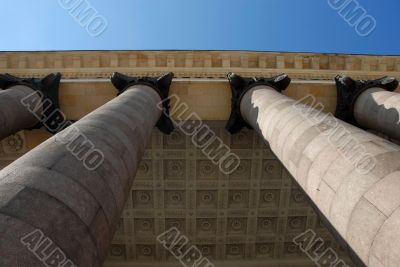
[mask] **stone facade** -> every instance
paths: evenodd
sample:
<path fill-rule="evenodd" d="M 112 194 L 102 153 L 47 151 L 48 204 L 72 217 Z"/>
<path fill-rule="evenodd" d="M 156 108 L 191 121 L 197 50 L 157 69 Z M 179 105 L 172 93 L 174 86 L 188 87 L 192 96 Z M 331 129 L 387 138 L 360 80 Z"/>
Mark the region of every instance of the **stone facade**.
<path fill-rule="evenodd" d="M 241 157 L 241 164 L 237 171 L 230 175 L 223 175 L 191 142 L 189 137 L 178 131 L 169 136 L 165 136 L 155 129 L 141 164 L 112 244 L 106 266 L 143 266 L 147 263 L 157 266 L 162 262 L 174 266 L 179 266 L 172 257 L 154 238 L 172 225 L 182 230 L 216 266 L 252 266 L 313 266 L 312 262 L 292 242 L 293 237 L 311 228 L 345 259 L 349 258 L 322 223 L 300 189 L 269 148 L 253 130 L 244 130 L 237 135 L 232 136 L 223 129 L 230 112 L 230 88 L 225 75 L 232 71 L 244 76 L 270 76 L 285 72 L 294 80 L 284 94 L 297 100 L 311 93 L 324 105 L 325 112 L 334 112 L 336 104 L 336 92 L 333 78 L 341 72 L 356 79 L 371 79 L 389 75 L 400 78 L 400 57 L 376 56 L 241 52 L 149 51 L 134 52 L 128 51 L 58 52 L 0 53 L 0 74 L 5 72 L 22 77 L 42 77 L 50 72 L 60 71 L 63 75 L 60 91 L 60 107 L 70 120 L 77 120 L 114 98 L 117 93 L 107 78 L 115 71 L 134 76 L 156 76 L 172 70 L 177 78 L 172 85 L 170 94 L 175 94 L 206 122 L 231 149 Z M 43 130 L 20 132 L 1 141 L 0 152 L 0 168 L 4 167 L 51 136 Z"/>
<path fill-rule="evenodd" d="M 294 79 L 301 79 L 308 80 L 315 79 L 330 80 L 341 71 L 356 79 L 363 79 L 393 74 L 400 71 L 400 61 L 398 57 L 388 56 L 375 56 L 353 55 L 293 53 L 249 52 L 185 51 L 95 51 L 87 52 L 72 52 L 0 53 L 0 71 L 6 70 L 18 76 L 30 75 L 40 76 L 49 70 L 62 72 L 65 78 L 108 78 L 111 73 L 117 70 L 131 76 L 158 76 L 167 69 L 174 72 L 177 78 L 225 78 L 227 70 L 246 76 L 271 76 L 277 73 L 286 72 Z"/>

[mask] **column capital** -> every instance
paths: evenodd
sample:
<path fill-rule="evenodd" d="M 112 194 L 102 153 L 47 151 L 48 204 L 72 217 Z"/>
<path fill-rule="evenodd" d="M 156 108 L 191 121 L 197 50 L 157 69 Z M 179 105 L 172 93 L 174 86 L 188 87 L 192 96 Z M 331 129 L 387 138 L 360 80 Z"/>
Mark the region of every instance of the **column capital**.
<path fill-rule="evenodd" d="M 51 120 L 52 127 L 45 127 L 50 133 L 54 134 L 63 129 L 62 125 L 65 124 L 65 117 L 62 113 L 60 109 L 59 100 L 59 90 L 62 74 L 60 73 L 52 73 L 48 75 L 43 78 L 20 78 L 7 73 L 5 74 L 0 74 L 0 89 L 9 89 L 12 87 L 20 85 L 28 87 L 35 91 L 40 92 L 40 96 L 42 97 L 43 111 L 42 119 L 37 125 L 27 130 L 38 129 L 44 126 L 48 125 L 49 121 Z"/>
<path fill-rule="evenodd" d="M 354 80 L 348 76 L 342 75 L 337 75 L 335 78 L 337 93 L 337 103 L 335 115 L 337 118 L 342 120 L 355 126 L 362 128 L 357 122 L 354 116 L 354 106 L 359 96 L 364 92 L 369 89 L 374 88 L 381 88 L 388 91 L 395 91 L 399 84 L 399 82 L 393 77 L 386 76 L 379 79 L 373 80 Z"/>
<path fill-rule="evenodd" d="M 269 86 L 280 92 L 284 91 L 289 85 L 291 81 L 287 74 L 280 74 L 276 76 L 269 78 L 261 77 L 245 78 L 238 75 L 234 73 L 229 73 L 227 76 L 231 86 L 232 95 L 231 104 L 231 108 L 232 108 L 229 120 L 225 128 L 232 134 L 239 132 L 242 128 L 246 127 L 251 129 L 251 127 L 243 118 L 241 114 L 240 107 L 241 101 L 246 92 L 255 87 L 262 85 Z"/>
<path fill-rule="evenodd" d="M 161 116 L 156 126 L 160 131 L 166 134 L 170 134 L 174 130 L 174 126 L 172 121 L 169 116 L 170 112 L 170 106 L 169 91 L 174 75 L 172 72 L 166 74 L 160 77 L 132 77 L 122 74 L 118 72 L 114 72 L 111 77 L 111 81 L 114 86 L 118 91 L 118 95 L 122 94 L 125 91 L 130 87 L 136 85 L 145 85 L 150 87 L 154 89 L 159 95 L 162 101 L 163 107 L 163 111 Z"/>

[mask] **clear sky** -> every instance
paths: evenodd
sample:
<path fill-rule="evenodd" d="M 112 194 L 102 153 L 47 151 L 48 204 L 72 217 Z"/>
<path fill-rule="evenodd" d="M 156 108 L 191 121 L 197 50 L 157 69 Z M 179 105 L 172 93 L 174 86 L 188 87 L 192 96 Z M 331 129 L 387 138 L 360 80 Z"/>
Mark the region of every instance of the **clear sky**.
<path fill-rule="evenodd" d="M 365 9 L 366 15 L 376 20 L 376 29 L 366 36 L 360 36 L 354 27 L 341 17 L 338 10 L 332 9 L 328 2 L 338 2 L 343 0 L 166 0 L 1 0 L 1 12 L 0 21 L 2 28 L 0 51 L 45 50 L 191 50 L 240 50 L 341 53 L 400 55 L 400 23 L 399 18 L 400 0 L 358 0 L 359 5 Z M 77 17 L 79 10 L 72 11 L 67 9 L 73 2 L 91 5 L 99 17 L 93 21 L 86 19 L 81 24 L 91 22 L 92 31 L 87 25 L 81 26 Z M 107 25 L 103 32 L 102 25 L 105 21 Z M 93 36 L 101 30 L 101 35 Z M 353 5 L 357 0 L 351 0 Z"/>

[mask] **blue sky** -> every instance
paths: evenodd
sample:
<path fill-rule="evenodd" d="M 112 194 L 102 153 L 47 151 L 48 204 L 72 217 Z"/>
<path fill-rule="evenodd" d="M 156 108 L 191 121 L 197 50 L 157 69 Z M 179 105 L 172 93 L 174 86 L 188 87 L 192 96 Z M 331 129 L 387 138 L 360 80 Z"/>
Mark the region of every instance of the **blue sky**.
<path fill-rule="evenodd" d="M 358 35 L 354 27 L 350 26 L 337 12 L 330 7 L 328 0 L 154 0 L 2 0 L 2 13 L 0 20 L 2 27 L 2 40 L 0 44 L 0 51 L 73 50 L 172 50 L 178 49 L 191 50 L 242 50 L 340 53 L 400 55 L 400 30 L 398 18 L 400 7 L 400 0 L 357 0 L 369 15 L 376 20 L 376 28 L 372 33 L 364 37 Z M 74 16 L 59 3 L 71 1 L 87 1 L 96 11 L 98 16 L 107 22 L 107 28 L 97 37 L 91 36 L 85 27 L 80 25 Z"/>

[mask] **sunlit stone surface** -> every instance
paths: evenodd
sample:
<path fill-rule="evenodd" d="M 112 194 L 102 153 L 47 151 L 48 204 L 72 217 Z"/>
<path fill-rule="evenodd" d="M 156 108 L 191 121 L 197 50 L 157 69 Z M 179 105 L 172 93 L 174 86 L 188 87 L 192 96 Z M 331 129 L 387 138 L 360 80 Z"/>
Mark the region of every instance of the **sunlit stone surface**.
<path fill-rule="evenodd" d="M 194 148 L 190 138 L 178 130 L 169 137 L 154 129 L 132 187 L 125 187 L 129 192 L 123 212 L 118 221 L 117 230 L 113 238 L 104 267 L 183 266 L 157 242 L 156 237 L 171 226 L 175 226 L 182 230 L 217 267 L 317 266 L 293 242 L 293 237 L 308 229 L 313 230 L 344 259 L 349 258 L 322 223 L 306 198 L 291 176 L 256 132 L 247 129 L 232 137 L 224 128 L 230 112 L 230 87 L 225 75 L 229 72 L 235 72 L 247 77 L 276 75 L 285 71 L 294 80 L 284 94 L 296 100 L 311 94 L 324 105 L 325 111 L 334 112 L 336 105 L 336 91 L 333 79 L 338 73 L 345 73 L 355 79 L 374 79 L 386 75 L 400 77 L 399 57 L 356 56 L 352 55 L 290 53 L 207 51 L 73 51 L 75 52 L 0 53 L 0 72 L 23 77 L 42 77 L 55 70 L 62 72 L 64 78 L 60 87 L 60 107 L 70 120 L 78 120 L 114 98 L 115 90 L 108 79 L 112 72 L 117 71 L 133 76 L 157 76 L 172 71 L 176 77 L 171 87 L 171 93 L 176 95 L 204 120 L 231 149 L 241 157 L 242 166 L 228 177 L 224 175 L 198 150 Z M 3 140 L 0 144 L 0 168 L 5 167 L 52 136 L 43 130 L 22 131 Z M 371 255 L 370 266 L 379 266 L 381 259 Z M 391 235 L 391 231 L 384 230 L 380 236 Z M 345 166 L 337 162 L 337 173 Z M 65 186 L 59 185 L 57 190 L 63 193 Z M 394 247 L 394 243 L 381 248 Z M 388 250 L 388 258 L 393 254 Z M 90 246 L 81 249 L 88 251 Z"/>
<path fill-rule="evenodd" d="M 372 134 L 333 118 L 328 119 L 322 114 L 308 112 L 304 105 L 299 105 L 296 101 L 281 94 L 271 87 L 265 86 L 258 86 L 249 90 L 244 96 L 241 103 L 241 112 L 245 120 L 251 125 L 270 143 L 271 149 L 336 230 L 366 265 L 370 264 L 371 259 L 382 266 L 396 266 L 400 261 L 399 249 L 400 231 L 400 221 L 398 217 L 400 210 L 400 189 L 398 181 L 400 177 L 399 169 L 400 165 L 400 147 Z M 362 147 L 366 150 L 360 156 L 353 154 L 356 147 Z M 343 143 L 334 142 L 335 137 L 342 139 Z M 344 142 L 349 135 L 352 139 Z M 357 142 L 356 146 L 349 142 Z M 370 157 L 366 161 L 365 154 Z M 352 161 L 356 156 L 358 160 Z"/>

